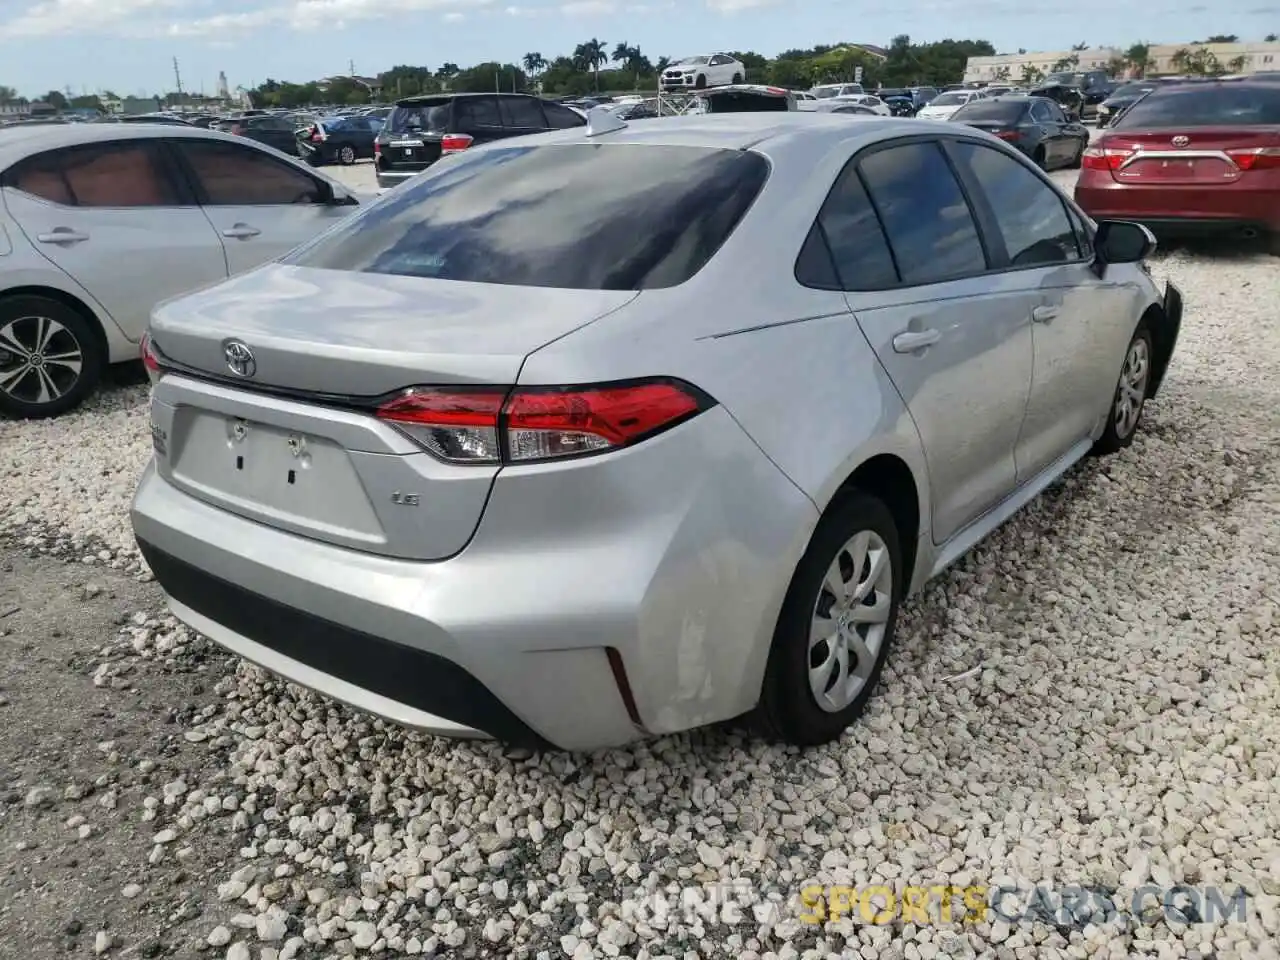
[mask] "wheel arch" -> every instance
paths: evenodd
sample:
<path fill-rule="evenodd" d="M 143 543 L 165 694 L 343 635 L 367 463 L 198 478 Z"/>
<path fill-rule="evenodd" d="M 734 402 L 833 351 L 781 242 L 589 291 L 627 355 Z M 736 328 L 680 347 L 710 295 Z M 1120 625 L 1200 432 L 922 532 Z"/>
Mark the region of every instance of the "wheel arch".
<path fill-rule="evenodd" d="M 877 453 L 859 464 L 838 487 L 831 502 L 851 491 L 856 490 L 872 495 L 884 503 L 895 521 L 903 554 L 902 576 L 899 580 L 901 595 L 906 596 L 915 580 L 915 570 L 923 519 L 921 489 L 912 470 L 905 460 L 893 453 Z"/>
<path fill-rule="evenodd" d="M 58 302 L 79 314 L 88 322 L 102 356 L 104 364 L 110 363 L 110 344 L 102 321 L 94 309 L 74 294 L 60 288 L 36 284 L 28 284 L 0 289 L 0 303 L 11 298 L 23 296 L 37 296 Z"/>

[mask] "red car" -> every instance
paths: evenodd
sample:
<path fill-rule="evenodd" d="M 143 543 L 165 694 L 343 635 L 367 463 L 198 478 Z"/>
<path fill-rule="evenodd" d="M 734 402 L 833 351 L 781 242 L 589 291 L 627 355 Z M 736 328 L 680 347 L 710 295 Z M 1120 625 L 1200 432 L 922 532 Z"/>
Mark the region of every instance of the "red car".
<path fill-rule="evenodd" d="M 1221 234 L 1246 239 L 1267 235 L 1273 252 L 1280 256 L 1280 85 L 1266 82 L 1222 81 L 1159 86 L 1120 115 L 1114 126 L 1085 150 L 1074 198 L 1092 218 L 1137 221 L 1165 235 Z"/>

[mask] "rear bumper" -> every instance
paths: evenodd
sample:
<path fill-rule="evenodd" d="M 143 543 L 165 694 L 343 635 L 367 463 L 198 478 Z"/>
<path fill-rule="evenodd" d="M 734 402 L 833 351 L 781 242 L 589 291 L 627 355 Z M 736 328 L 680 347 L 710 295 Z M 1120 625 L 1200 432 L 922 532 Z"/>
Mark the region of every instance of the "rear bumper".
<path fill-rule="evenodd" d="M 181 492 L 148 467 L 134 499 L 132 518 L 135 535 L 177 618 L 230 650 L 284 677 L 367 711 L 444 736 L 489 736 L 515 743 L 591 750 L 732 718 L 755 706 L 778 611 L 796 563 L 818 518 L 813 504 L 754 446 L 724 409 L 716 408 L 631 450 L 589 460 L 503 470 L 497 479 L 475 537 L 461 553 L 443 562 L 418 562 L 372 555 L 293 535 L 228 513 Z"/>
<path fill-rule="evenodd" d="M 1280 195 L 1272 190 L 1239 189 L 1229 186 L 1204 188 L 1151 186 L 1116 182 L 1107 174 L 1091 173 L 1087 178 L 1082 176 L 1075 189 L 1075 200 L 1094 220 L 1109 219 L 1134 221 L 1144 224 L 1158 234 L 1175 236 L 1223 235 L 1249 228 L 1260 231 L 1280 231 Z"/>
<path fill-rule="evenodd" d="M 392 188 L 422 173 L 426 168 L 419 170 L 385 170 L 380 167 L 376 170 L 376 179 L 378 188 Z"/>

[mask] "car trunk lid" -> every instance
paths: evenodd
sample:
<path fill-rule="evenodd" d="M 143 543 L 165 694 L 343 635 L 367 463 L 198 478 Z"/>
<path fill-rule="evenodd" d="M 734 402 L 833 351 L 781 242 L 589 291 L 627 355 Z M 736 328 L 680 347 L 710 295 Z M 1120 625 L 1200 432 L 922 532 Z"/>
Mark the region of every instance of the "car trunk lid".
<path fill-rule="evenodd" d="M 1200 187 L 1226 186 L 1237 182 L 1255 171 L 1274 169 L 1280 160 L 1280 127 L 1268 126 L 1245 127 L 1233 126 L 1212 127 L 1194 126 L 1186 128 L 1148 129 L 1132 133 L 1117 132 L 1097 145 L 1103 154 L 1112 177 L 1118 182 L 1160 185 L 1194 185 Z"/>
<path fill-rule="evenodd" d="M 532 288 L 271 265 L 200 293 L 164 304 L 155 312 L 149 336 L 166 369 L 153 393 L 152 426 L 160 474 L 190 495 L 228 511 L 286 531 L 365 552 L 421 560 L 443 559 L 464 548 L 479 521 L 497 466 L 449 464 L 434 457 L 395 426 L 374 416 L 377 399 L 414 385 L 512 386 L 528 353 L 634 300 L 637 292 Z M 247 363 L 229 363 L 227 341 L 239 341 L 253 359 Z"/>

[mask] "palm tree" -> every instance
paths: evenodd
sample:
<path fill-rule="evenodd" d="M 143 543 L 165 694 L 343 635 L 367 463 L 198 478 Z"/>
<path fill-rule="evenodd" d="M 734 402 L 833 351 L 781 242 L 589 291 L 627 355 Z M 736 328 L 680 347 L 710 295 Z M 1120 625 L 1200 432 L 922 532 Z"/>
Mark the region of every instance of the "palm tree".
<path fill-rule="evenodd" d="M 1280 39 L 1280 36 L 1275 33 L 1270 33 L 1265 36 L 1264 39 L 1267 42 L 1275 42 Z"/>
<path fill-rule="evenodd" d="M 599 90 L 599 68 L 609 62 L 605 47 L 605 42 L 593 37 L 590 41 L 580 44 L 576 47 L 573 59 L 584 69 L 589 69 L 593 72 L 595 91 Z"/>
<path fill-rule="evenodd" d="M 7 105 L 17 100 L 17 91 L 13 88 L 4 85 L 0 85 L 0 105 Z"/>
<path fill-rule="evenodd" d="M 653 68 L 638 46 L 630 46 L 625 41 L 616 45 L 612 55 L 612 60 L 623 65 L 627 70 L 633 74 L 635 85 L 638 89 L 641 75 Z"/>
<path fill-rule="evenodd" d="M 523 63 L 526 73 L 533 75 L 538 74 L 548 66 L 546 59 L 539 52 L 531 52 L 525 54 L 523 58 Z"/>
<path fill-rule="evenodd" d="M 1181 72 L 1185 74 L 1191 72 L 1192 53 L 1189 48 L 1184 47 L 1179 49 L 1171 56 L 1170 60 L 1171 64 Z"/>

